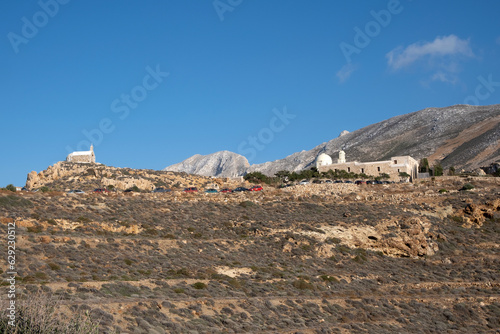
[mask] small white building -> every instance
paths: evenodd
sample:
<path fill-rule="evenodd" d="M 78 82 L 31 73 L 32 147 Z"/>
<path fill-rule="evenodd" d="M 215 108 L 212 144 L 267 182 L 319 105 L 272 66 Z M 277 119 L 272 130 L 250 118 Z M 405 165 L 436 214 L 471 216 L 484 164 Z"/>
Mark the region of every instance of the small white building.
<path fill-rule="evenodd" d="M 95 163 L 96 159 L 95 158 L 95 154 L 93 149 L 93 145 L 91 143 L 90 150 L 88 151 L 76 151 L 69 154 L 66 159 L 66 162 L 83 163 Z"/>

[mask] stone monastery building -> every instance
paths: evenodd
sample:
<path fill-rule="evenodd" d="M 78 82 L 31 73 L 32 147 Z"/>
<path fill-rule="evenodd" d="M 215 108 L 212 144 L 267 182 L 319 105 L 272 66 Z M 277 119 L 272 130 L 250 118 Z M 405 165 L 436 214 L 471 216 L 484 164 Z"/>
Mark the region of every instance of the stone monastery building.
<path fill-rule="evenodd" d="M 66 159 L 66 162 L 85 163 L 95 163 L 95 154 L 93 149 L 93 145 L 91 143 L 90 150 L 88 151 L 76 151 L 69 154 Z"/>
<path fill-rule="evenodd" d="M 339 157 L 336 163 L 334 163 L 331 157 L 324 153 L 319 155 L 316 160 L 316 167 L 319 172 L 326 172 L 330 170 L 344 170 L 348 172 L 352 172 L 358 174 L 364 173 L 364 174 L 376 177 L 384 173 L 389 175 L 391 181 L 401 181 L 400 173 L 406 172 L 410 177 L 410 181 L 417 179 L 418 169 L 418 161 L 409 156 L 396 156 L 387 161 L 365 162 L 360 162 L 354 161 L 350 162 L 346 162 L 345 153 L 342 149 L 339 153 Z"/>

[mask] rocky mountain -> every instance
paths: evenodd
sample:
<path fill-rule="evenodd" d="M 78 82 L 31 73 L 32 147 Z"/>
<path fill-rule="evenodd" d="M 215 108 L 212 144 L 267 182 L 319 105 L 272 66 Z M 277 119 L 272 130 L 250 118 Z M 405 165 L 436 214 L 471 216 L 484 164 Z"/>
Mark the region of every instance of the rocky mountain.
<path fill-rule="evenodd" d="M 246 159 L 239 155 L 226 151 L 204 156 L 196 155 L 178 164 L 169 167 L 165 170 L 182 171 L 201 175 L 222 176 L 231 176 L 242 175 L 246 172 L 258 171 L 271 176 L 279 170 L 297 171 L 313 167 L 317 156 L 321 153 L 330 154 L 335 161 L 339 150 L 344 150 L 348 161 L 356 160 L 361 162 L 387 160 L 393 156 L 410 155 L 417 159 L 427 157 L 430 163 L 440 160 L 444 168 L 452 166 L 458 169 L 472 170 L 500 160 L 500 105 L 480 106 L 456 105 L 443 108 L 429 108 L 411 113 L 394 117 L 352 132 L 344 131 L 337 137 L 310 150 L 298 152 L 279 160 L 258 164 L 245 168 Z M 239 163 L 233 164 L 233 160 Z"/>
<path fill-rule="evenodd" d="M 394 117 L 349 133 L 344 132 L 338 137 L 307 151 L 295 153 L 283 159 L 250 166 L 249 171 L 258 171 L 271 175 L 280 170 L 296 171 L 312 167 L 318 154 L 322 153 L 331 154 L 335 161 L 338 150 L 344 149 L 348 161 L 369 161 L 386 160 L 398 155 L 410 155 L 417 159 L 428 157 L 431 164 L 438 159 L 445 168 L 452 166 L 463 169 L 470 170 L 487 165 L 500 159 L 500 105 L 482 106 L 458 105 L 443 108 L 429 108 L 408 114 Z"/>
<path fill-rule="evenodd" d="M 205 176 L 228 177 L 235 177 L 243 175 L 250 166 L 247 159 L 243 156 L 229 151 L 220 151 L 207 155 L 201 155 L 197 154 L 181 162 L 165 168 L 164 171 L 185 172 L 191 174 L 195 174 Z"/>

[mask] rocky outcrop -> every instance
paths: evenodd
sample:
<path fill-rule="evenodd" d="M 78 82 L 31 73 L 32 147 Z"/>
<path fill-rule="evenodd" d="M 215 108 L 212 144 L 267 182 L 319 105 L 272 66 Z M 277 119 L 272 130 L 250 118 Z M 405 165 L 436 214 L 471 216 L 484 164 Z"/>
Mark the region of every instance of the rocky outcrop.
<path fill-rule="evenodd" d="M 482 226 L 485 221 L 489 219 L 496 219 L 500 218 L 500 199 L 497 200 L 478 205 L 478 204 L 469 203 L 461 212 L 458 212 L 458 216 L 463 216 L 463 227 Z"/>
<path fill-rule="evenodd" d="M 177 164 L 172 165 L 163 169 L 166 171 L 185 172 L 191 174 L 195 174 L 204 176 L 227 177 L 236 177 L 244 175 L 249 166 L 247 159 L 241 155 L 227 151 L 222 151 L 207 155 L 201 155 L 197 154 Z"/>
<path fill-rule="evenodd" d="M 59 162 L 38 173 L 34 171 L 28 174 L 26 187 L 31 190 L 40 188 L 46 186 L 53 190 L 66 191 L 72 189 L 80 189 L 86 191 L 101 187 L 114 188 L 120 190 L 128 189 L 135 186 L 144 191 L 149 191 L 157 187 L 164 187 L 178 189 L 191 186 L 194 187 L 203 187 L 207 186 L 214 187 L 222 186 L 225 181 L 221 179 L 215 179 L 207 177 L 197 176 L 191 176 L 185 173 L 180 173 L 161 171 L 132 169 L 107 166 L 100 164 L 88 164 L 65 162 Z"/>
<path fill-rule="evenodd" d="M 31 189 L 35 189 L 51 183 L 62 178 L 86 173 L 89 170 L 94 171 L 95 164 L 84 164 L 61 162 L 59 162 L 47 168 L 47 169 L 39 173 L 35 171 L 30 172 L 27 177 L 26 188 Z"/>
<path fill-rule="evenodd" d="M 300 234 L 317 239 L 323 242 L 328 239 L 336 239 L 338 243 L 353 249 L 357 249 L 361 248 L 379 252 L 392 257 L 411 257 L 415 258 L 427 255 L 428 256 L 434 255 L 439 249 L 436 239 L 446 239 L 443 235 L 437 233 L 432 230 L 433 227 L 431 223 L 420 218 L 414 218 L 401 221 L 390 220 L 381 222 L 375 226 L 363 225 L 364 224 L 348 225 L 341 222 L 336 226 L 326 225 L 319 228 L 322 232 L 316 231 L 295 231 L 296 234 Z M 317 256 L 327 258 L 333 255 L 338 245 L 333 244 L 321 244 L 316 247 L 315 251 Z M 282 252 L 293 252 L 293 249 L 301 246 L 297 241 L 290 239 L 283 247 Z"/>

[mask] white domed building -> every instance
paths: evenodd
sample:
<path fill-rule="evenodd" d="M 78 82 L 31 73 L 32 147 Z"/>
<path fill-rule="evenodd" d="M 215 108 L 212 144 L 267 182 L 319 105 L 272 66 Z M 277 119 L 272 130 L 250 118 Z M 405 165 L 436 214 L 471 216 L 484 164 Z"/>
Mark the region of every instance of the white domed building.
<path fill-rule="evenodd" d="M 316 168 L 320 169 L 319 168 L 320 166 L 324 166 L 331 165 L 333 162 L 332 158 L 328 155 L 324 153 L 322 153 L 317 157 L 316 162 Z"/>

